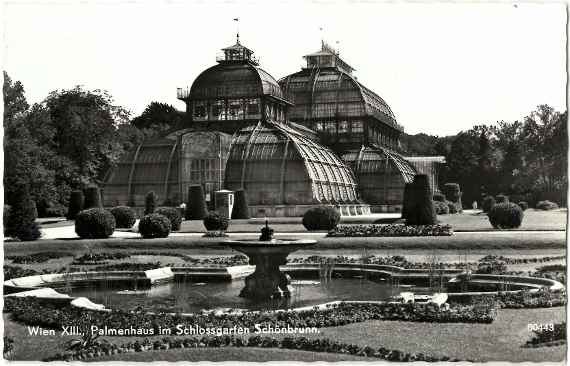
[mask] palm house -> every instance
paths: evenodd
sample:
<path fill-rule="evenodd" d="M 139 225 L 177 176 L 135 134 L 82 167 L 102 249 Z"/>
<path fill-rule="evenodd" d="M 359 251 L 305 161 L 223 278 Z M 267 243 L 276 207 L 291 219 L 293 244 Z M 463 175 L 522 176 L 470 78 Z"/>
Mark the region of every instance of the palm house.
<path fill-rule="evenodd" d="M 359 82 L 352 74 L 354 69 L 340 58 L 338 52 L 323 43 L 320 51 L 306 56 L 307 65 L 302 70 L 277 81 L 259 65 L 251 50 L 240 43 L 239 34 L 235 45 L 225 48 L 216 58 L 217 64 L 200 73 L 190 88 L 178 88 L 177 97 L 187 105 L 185 122 L 158 138 L 144 142 L 126 155 L 107 175 L 103 189 L 104 206 L 128 205 L 142 209 L 147 192 L 154 191 L 159 197 L 159 204 L 178 205 L 187 201 L 188 186 L 202 185 L 209 208 L 215 209 L 215 191 L 245 189 L 251 216 L 301 216 L 309 208 L 322 205 L 334 206 L 344 215 L 356 215 L 377 212 L 400 211 L 404 184 L 411 181 L 420 166 L 431 174 L 432 188 L 436 189 L 437 164 L 442 160 L 416 157 L 413 164 L 398 153 L 400 135 L 403 131 L 390 108 L 383 99 Z"/>

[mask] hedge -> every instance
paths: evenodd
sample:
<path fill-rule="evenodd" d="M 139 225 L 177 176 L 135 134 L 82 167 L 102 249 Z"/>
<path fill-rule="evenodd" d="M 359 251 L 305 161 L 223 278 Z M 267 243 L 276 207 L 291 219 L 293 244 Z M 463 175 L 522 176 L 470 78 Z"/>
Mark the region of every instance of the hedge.
<path fill-rule="evenodd" d="M 204 225 L 208 231 L 221 231 L 225 232 L 229 225 L 229 220 L 226 216 L 221 215 L 217 212 L 210 212 L 204 217 L 203 221 Z"/>

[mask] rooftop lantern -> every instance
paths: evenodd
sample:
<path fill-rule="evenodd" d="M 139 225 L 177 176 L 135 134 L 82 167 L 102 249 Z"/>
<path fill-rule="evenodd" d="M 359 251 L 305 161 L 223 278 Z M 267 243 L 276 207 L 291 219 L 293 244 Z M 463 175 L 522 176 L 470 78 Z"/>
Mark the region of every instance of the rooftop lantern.
<path fill-rule="evenodd" d="M 216 58 L 219 63 L 228 62 L 250 62 L 258 66 L 258 61 L 253 55 L 254 52 L 240 43 L 239 36 L 239 32 L 236 38 L 236 42 L 233 46 L 227 47 L 222 49 L 223 53 Z"/>
<path fill-rule="evenodd" d="M 351 74 L 354 68 L 341 59 L 337 50 L 333 48 L 323 41 L 322 42 L 321 50 L 311 54 L 304 56 L 304 57 L 307 62 L 307 69 L 316 68 L 326 68 L 335 67 L 347 73 L 347 74 Z"/>

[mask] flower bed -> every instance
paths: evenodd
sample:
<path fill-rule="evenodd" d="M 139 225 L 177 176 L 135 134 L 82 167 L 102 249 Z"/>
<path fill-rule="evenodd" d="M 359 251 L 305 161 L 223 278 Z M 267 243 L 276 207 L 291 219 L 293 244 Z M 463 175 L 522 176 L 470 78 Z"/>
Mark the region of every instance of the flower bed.
<path fill-rule="evenodd" d="M 47 260 L 58 258 L 70 256 L 74 256 L 73 253 L 65 252 L 39 252 L 32 254 L 28 255 L 16 256 L 7 256 L 6 259 L 12 260 L 12 263 L 17 264 L 24 264 L 43 263 L 49 261 Z"/>
<path fill-rule="evenodd" d="M 238 347 L 276 348 L 316 352 L 339 353 L 399 362 L 425 361 L 429 362 L 460 361 L 445 356 L 437 357 L 426 355 L 422 353 L 417 354 L 388 349 L 384 347 L 374 348 L 367 346 L 343 343 L 326 338 L 309 339 L 305 337 L 287 337 L 280 339 L 274 337 L 254 335 L 247 338 L 227 335 L 213 336 L 175 338 L 167 337 L 152 341 L 146 337 L 143 341 L 128 342 L 120 345 L 96 341 L 78 350 L 59 353 L 52 357 L 44 359 L 44 361 L 53 361 L 62 360 L 67 361 L 92 359 L 105 355 L 109 356 L 121 353 L 156 351 L 164 351 L 179 348 L 199 348 Z"/>
<path fill-rule="evenodd" d="M 76 258 L 72 261 L 72 265 L 83 265 L 104 264 L 108 260 L 116 260 L 121 259 L 128 258 L 132 255 L 125 253 L 89 253 Z"/>
<path fill-rule="evenodd" d="M 367 225 L 342 225 L 338 226 L 329 232 L 327 236 L 330 237 L 386 237 L 409 236 L 451 236 L 453 232 L 451 225 L 446 224 L 442 225 L 438 224 L 434 225 L 410 225 L 392 224 L 388 225 L 371 224 Z"/>
<path fill-rule="evenodd" d="M 41 274 L 37 271 L 32 269 L 25 269 L 18 266 L 16 266 L 4 265 L 4 279 L 5 281 L 13 278 L 16 278 L 28 276 L 33 276 L 39 274 Z"/>
<path fill-rule="evenodd" d="M 365 264 L 388 265 L 395 266 L 406 269 L 429 269 L 434 267 L 434 263 L 422 262 L 410 262 L 404 257 L 400 255 L 380 257 L 373 255 L 369 255 L 361 258 L 342 256 L 330 257 L 314 255 L 309 257 L 299 258 L 292 258 L 288 259 L 288 263 L 317 264 L 321 263 L 356 264 Z M 438 269 L 459 269 L 464 268 L 468 265 L 475 266 L 478 264 L 474 262 L 466 263 L 448 263 L 440 262 L 435 264 Z"/>
<path fill-rule="evenodd" d="M 318 328 L 338 326 L 370 320 L 395 320 L 415 322 L 454 323 L 490 323 L 496 318 L 496 308 L 493 304 L 484 306 L 452 304 L 448 311 L 434 304 L 370 303 L 341 303 L 332 305 L 324 309 L 314 308 L 310 310 L 298 311 L 249 312 L 239 313 L 228 313 L 218 316 L 211 314 L 192 314 L 188 316 L 148 313 L 140 311 L 127 311 L 119 309 L 108 312 L 99 312 L 76 308 L 69 306 L 64 307 L 41 303 L 39 299 L 29 298 L 6 297 L 4 311 L 11 313 L 13 320 L 28 325 L 38 325 L 45 328 L 60 329 L 64 325 L 72 324 L 86 326 L 97 325 L 100 329 L 104 327 L 122 329 L 133 327 L 139 329 L 154 329 L 154 334 L 158 334 L 158 328 L 170 328 L 173 335 L 177 331 L 176 326 L 181 325 L 188 328 L 195 326 L 205 328 L 220 327 L 231 328 L 235 326 L 254 332 L 256 323 L 262 327 L 285 328 L 289 327 L 302 328 L 313 327 Z"/>

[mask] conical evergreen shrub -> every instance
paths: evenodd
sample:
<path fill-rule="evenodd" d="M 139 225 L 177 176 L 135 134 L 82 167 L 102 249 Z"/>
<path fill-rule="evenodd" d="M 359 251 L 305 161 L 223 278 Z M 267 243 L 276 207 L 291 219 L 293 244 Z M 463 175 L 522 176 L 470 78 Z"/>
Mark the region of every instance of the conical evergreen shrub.
<path fill-rule="evenodd" d="M 85 189 L 84 208 L 84 209 L 97 208 L 102 208 L 102 204 L 100 191 L 98 187 L 88 187 Z"/>
<path fill-rule="evenodd" d="M 30 195 L 28 185 L 24 185 L 18 188 L 11 207 L 9 216 L 7 219 L 5 232 L 7 236 L 17 238 L 22 241 L 32 241 L 38 239 L 41 235 L 38 224 L 34 221 L 37 217 L 37 210 L 35 204 Z"/>
<path fill-rule="evenodd" d="M 234 194 L 234 205 L 231 217 L 231 219 L 249 219 L 250 217 L 249 212 L 249 208 L 247 200 L 247 196 L 244 189 L 237 189 Z"/>
<path fill-rule="evenodd" d="M 148 215 L 154 213 L 155 209 L 156 209 L 158 197 L 154 191 L 149 191 L 146 196 L 145 199 L 145 208 L 144 215 Z"/>
<path fill-rule="evenodd" d="M 429 184 L 427 175 L 420 174 L 422 175 L 416 175 L 412 184 L 411 191 L 411 200 L 412 202 L 407 213 L 406 222 L 407 225 L 431 225 L 436 224 L 437 220 L 435 209 L 433 205 L 431 190 Z"/>
<path fill-rule="evenodd" d="M 203 190 L 201 185 L 193 185 L 188 188 L 188 201 L 186 205 L 185 216 L 185 220 L 201 220 L 205 218 L 207 214 L 206 204 Z"/>
<path fill-rule="evenodd" d="M 410 212 L 413 199 L 412 197 L 413 189 L 412 187 L 413 183 L 406 183 L 404 187 L 403 202 L 401 217 L 403 219 L 407 219 L 407 217 Z"/>
<path fill-rule="evenodd" d="M 84 196 L 82 191 L 78 190 L 71 192 L 69 202 L 67 215 L 66 216 L 67 220 L 75 220 L 76 217 L 79 212 L 83 210 L 84 200 Z"/>

